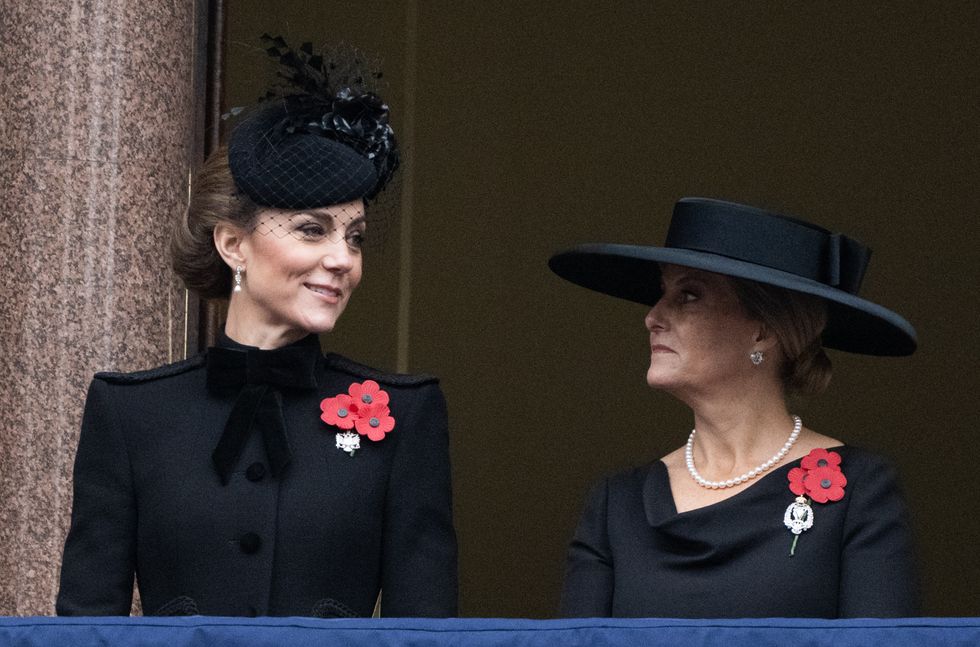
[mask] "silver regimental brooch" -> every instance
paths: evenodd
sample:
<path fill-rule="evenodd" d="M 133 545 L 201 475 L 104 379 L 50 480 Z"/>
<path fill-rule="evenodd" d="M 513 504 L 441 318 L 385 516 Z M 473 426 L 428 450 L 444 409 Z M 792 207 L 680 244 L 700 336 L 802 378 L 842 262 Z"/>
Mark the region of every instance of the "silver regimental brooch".
<path fill-rule="evenodd" d="M 360 437 L 358 433 L 352 432 L 338 432 L 336 435 L 336 447 L 346 452 L 351 456 L 353 456 L 356 450 L 360 449 Z"/>
<path fill-rule="evenodd" d="M 795 535 L 799 535 L 813 526 L 813 511 L 806 497 L 798 496 L 793 503 L 788 506 L 784 514 L 784 525 Z"/>

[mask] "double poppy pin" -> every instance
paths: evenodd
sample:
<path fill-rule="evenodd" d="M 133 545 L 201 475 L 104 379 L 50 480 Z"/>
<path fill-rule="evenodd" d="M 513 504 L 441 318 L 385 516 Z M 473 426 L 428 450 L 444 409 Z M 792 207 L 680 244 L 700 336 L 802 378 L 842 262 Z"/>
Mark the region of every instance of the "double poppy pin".
<path fill-rule="evenodd" d="M 385 391 L 373 380 L 367 380 L 361 383 L 354 382 L 350 385 L 346 394 L 341 394 L 321 400 L 321 419 L 326 423 L 340 429 L 336 439 L 336 447 L 346 452 L 351 456 L 360 448 L 360 437 L 365 436 L 372 441 L 380 441 L 395 428 L 395 420 L 389 409 L 389 394 Z"/>
<path fill-rule="evenodd" d="M 794 556 L 799 535 L 813 526 L 814 516 L 811 501 L 823 504 L 840 500 L 844 495 L 844 491 L 847 481 L 840 467 L 841 457 L 838 453 L 817 447 L 802 459 L 800 466 L 790 470 L 788 474 L 789 488 L 793 494 L 797 495 L 795 501 L 788 506 L 784 514 L 784 523 L 794 536 L 789 556 Z"/>

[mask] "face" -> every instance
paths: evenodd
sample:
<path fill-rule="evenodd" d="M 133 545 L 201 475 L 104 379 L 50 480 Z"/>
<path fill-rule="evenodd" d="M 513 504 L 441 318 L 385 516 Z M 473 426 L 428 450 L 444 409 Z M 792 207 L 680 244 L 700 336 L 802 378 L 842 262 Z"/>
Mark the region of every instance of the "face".
<path fill-rule="evenodd" d="M 755 348 L 760 328 L 758 323 L 748 318 L 737 298 L 730 280 L 723 275 L 672 265 L 662 265 L 662 297 L 646 316 L 645 323 L 650 333 L 651 359 L 647 377 L 648 385 L 676 394 L 683 399 L 686 394 L 709 393 L 738 379 L 739 375 L 753 367 L 748 357 Z"/>
<path fill-rule="evenodd" d="M 245 261 L 244 289 L 233 297 L 241 300 L 239 310 L 250 325 L 284 337 L 299 337 L 309 333 L 331 332 L 363 275 L 361 249 L 365 233 L 364 204 L 359 201 L 317 209 L 301 211 L 265 210 L 257 215 L 254 228 L 241 239 L 240 252 Z"/>

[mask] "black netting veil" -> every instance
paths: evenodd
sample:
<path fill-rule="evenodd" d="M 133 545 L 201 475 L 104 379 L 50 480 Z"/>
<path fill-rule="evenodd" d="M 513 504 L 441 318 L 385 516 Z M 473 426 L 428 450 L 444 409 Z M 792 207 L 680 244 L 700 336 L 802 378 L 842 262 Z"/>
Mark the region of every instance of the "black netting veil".
<path fill-rule="evenodd" d="M 367 90 L 368 80 L 380 78 L 380 73 L 359 72 L 356 53 L 348 51 L 327 56 L 317 55 L 308 42 L 295 51 L 282 38 L 263 35 L 268 54 L 278 61 L 278 81 L 257 106 L 244 112 L 230 135 L 228 149 L 229 166 L 237 188 L 259 206 L 280 210 L 313 210 L 359 201 L 367 205 L 365 220 L 375 225 L 394 211 L 392 189 L 385 190 L 399 164 L 399 148 L 389 121 L 389 108 L 377 93 Z"/>

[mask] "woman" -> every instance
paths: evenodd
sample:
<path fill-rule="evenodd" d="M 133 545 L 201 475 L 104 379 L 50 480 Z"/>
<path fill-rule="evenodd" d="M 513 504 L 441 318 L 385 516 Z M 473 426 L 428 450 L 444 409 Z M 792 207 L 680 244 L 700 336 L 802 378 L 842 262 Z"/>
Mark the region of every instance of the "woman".
<path fill-rule="evenodd" d="M 323 72 L 323 86 L 268 101 L 233 131 L 228 149 L 215 153 L 202 169 L 189 211 L 173 242 L 174 267 L 189 287 L 204 296 L 230 298 L 227 321 L 217 346 L 201 356 L 141 373 L 97 373 L 89 390 L 75 467 L 72 523 L 65 547 L 57 611 L 64 615 L 129 614 L 135 573 L 143 609 L 148 614 L 370 616 L 383 589 L 382 614 L 395 616 L 456 615 L 456 544 L 452 521 L 446 411 L 435 377 L 386 374 L 320 350 L 318 335 L 332 331 L 362 277 L 362 240 L 370 234 L 370 215 L 399 158 L 385 103 L 355 86 L 329 87 L 328 67 L 307 51 L 291 52 L 280 45 L 294 79 Z"/>
<path fill-rule="evenodd" d="M 893 471 L 879 457 L 807 428 L 787 409 L 789 397 L 819 393 L 830 379 L 830 363 L 822 347 L 875 355 L 907 355 L 915 350 L 914 329 L 901 316 L 856 296 L 871 252 L 858 242 L 803 222 L 744 205 L 689 197 L 676 204 L 665 246 L 585 245 L 552 257 L 550 267 L 560 276 L 585 287 L 652 306 L 645 319 L 650 338 L 649 386 L 668 392 L 691 408 L 695 423 L 686 445 L 649 465 L 606 478 L 593 489 L 569 550 L 561 612 L 568 616 L 749 617 L 807 617 L 908 616 L 918 614 L 918 597 L 909 528 Z"/>

